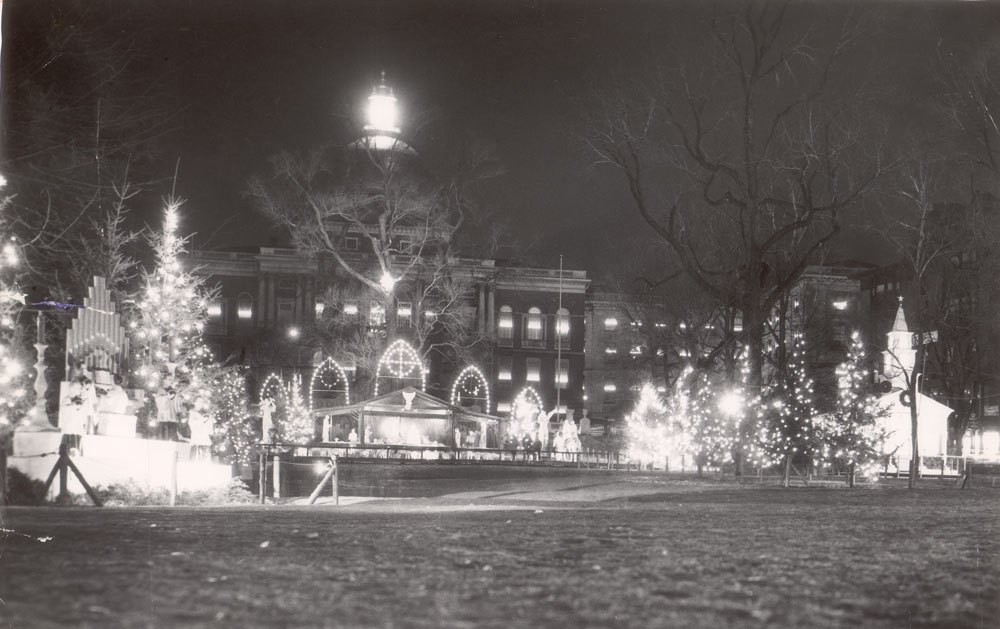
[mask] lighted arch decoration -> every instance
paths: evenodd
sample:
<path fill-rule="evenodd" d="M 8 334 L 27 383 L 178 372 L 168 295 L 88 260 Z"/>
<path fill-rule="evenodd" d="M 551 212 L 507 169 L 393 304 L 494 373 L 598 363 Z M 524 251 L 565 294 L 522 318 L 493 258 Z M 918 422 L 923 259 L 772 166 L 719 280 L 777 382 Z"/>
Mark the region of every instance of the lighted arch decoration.
<path fill-rule="evenodd" d="M 421 392 L 425 390 L 426 378 L 423 363 L 415 350 L 402 339 L 398 339 L 388 347 L 380 360 L 376 371 L 375 396 L 379 395 L 380 383 L 383 378 L 403 380 L 412 379 L 419 379 Z"/>
<path fill-rule="evenodd" d="M 261 386 L 259 393 L 259 399 L 262 403 L 266 399 L 271 399 L 276 401 L 285 397 L 285 386 L 279 375 L 275 373 L 271 373 L 265 379 Z"/>
<path fill-rule="evenodd" d="M 315 398 L 317 391 L 324 392 L 343 392 L 345 397 L 344 404 L 350 404 L 349 382 L 345 371 L 332 357 L 328 357 L 319 364 L 314 371 L 310 383 L 310 395 L 309 399 L 310 409 L 315 408 Z"/>
<path fill-rule="evenodd" d="M 469 365 L 460 372 L 453 383 L 450 399 L 453 406 L 460 406 L 463 399 L 485 400 L 485 413 L 489 414 L 491 406 L 489 384 L 479 368 L 473 365 Z"/>

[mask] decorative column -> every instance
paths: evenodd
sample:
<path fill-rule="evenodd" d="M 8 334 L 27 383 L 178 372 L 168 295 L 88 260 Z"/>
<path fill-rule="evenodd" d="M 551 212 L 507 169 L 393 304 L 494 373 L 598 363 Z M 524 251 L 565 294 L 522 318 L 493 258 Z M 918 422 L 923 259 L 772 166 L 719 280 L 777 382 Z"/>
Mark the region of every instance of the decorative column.
<path fill-rule="evenodd" d="M 495 330 L 495 287 L 489 284 L 486 284 L 487 290 L 487 332 L 491 332 Z"/>
<path fill-rule="evenodd" d="M 485 332 L 486 312 L 486 304 L 485 293 L 487 288 L 485 283 L 480 283 L 478 287 L 478 328 L 480 332 Z"/>
<path fill-rule="evenodd" d="M 49 422 L 45 407 L 45 398 L 47 390 L 47 382 L 45 376 L 46 367 L 44 359 L 44 353 L 47 347 L 44 341 L 44 326 L 43 311 L 38 311 L 37 316 L 37 337 L 34 346 L 37 353 L 35 366 L 35 379 L 34 386 L 36 394 L 36 400 L 34 405 L 27 415 L 27 422 L 19 429 L 29 431 L 54 431 L 58 429 Z"/>

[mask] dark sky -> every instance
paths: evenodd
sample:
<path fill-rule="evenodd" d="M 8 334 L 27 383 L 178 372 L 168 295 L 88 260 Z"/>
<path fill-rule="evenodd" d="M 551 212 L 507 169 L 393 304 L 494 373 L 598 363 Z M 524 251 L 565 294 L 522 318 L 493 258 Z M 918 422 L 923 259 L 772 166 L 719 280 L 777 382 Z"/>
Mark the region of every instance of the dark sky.
<path fill-rule="evenodd" d="M 72 9 L 61 16 L 74 29 L 102 23 L 101 37 L 141 30 L 142 50 L 124 80 L 138 87 L 152 80 L 167 94 L 165 104 L 180 111 L 157 159 L 162 177 L 169 177 L 180 159 L 177 191 L 187 199 L 185 225 L 198 233 L 195 246 L 268 244 L 271 232 L 239 195 L 248 176 L 265 168 L 267 156 L 283 148 L 303 148 L 335 139 L 339 130 L 336 113 L 364 101 L 384 68 L 405 112 L 427 113 L 496 144 L 507 174 L 489 187 L 489 201 L 513 222 L 522 241 L 539 240 L 535 250 L 543 263 L 557 264 L 559 252 L 567 254 L 566 266 L 591 270 L 596 275 L 607 260 L 622 261 L 621 252 L 635 252 L 634 231 L 641 228 L 621 180 L 608 170 L 591 168 L 591 159 L 580 142 L 577 109 L 587 88 L 647 60 L 653 52 L 686 45 L 685 37 L 696 38 L 706 11 L 693 2 L 391 2 L 240 0 L 128 1 L 87 3 L 88 15 L 76 23 Z M 866 4 L 882 26 L 871 53 L 889 64 L 906 95 L 899 106 L 918 101 L 929 88 L 923 63 L 936 47 L 982 40 L 1000 31 L 1000 4 L 916 2 Z M 29 4 L 46 0 L 6 0 L 3 39 L 5 73 L 51 26 L 20 19 Z"/>

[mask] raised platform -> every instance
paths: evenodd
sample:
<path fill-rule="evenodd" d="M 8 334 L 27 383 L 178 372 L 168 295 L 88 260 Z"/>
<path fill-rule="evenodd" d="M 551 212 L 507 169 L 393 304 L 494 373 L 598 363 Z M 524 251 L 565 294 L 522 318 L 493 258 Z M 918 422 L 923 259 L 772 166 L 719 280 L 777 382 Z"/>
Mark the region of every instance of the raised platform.
<path fill-rule="evenodd" d="M 79 455 L 70 457 L 91 486 L 98 487 L 131 480 L 144 487 L 170 487 L 172 463 L 177 456 L 177 491 L 209 489 L 215 487 L 225 487 L 232 479 L 232 469 L 230 465 L 191 460 L 191 447 L 188 443 L 96 435 L 87 435 L 82 437 Z M 8 459 L 10 467 L 15 468 L 33 478 L 44 481 L 56 463 L 59 439 L 55 439 L 53 450 L 26 456 L 17 453 Z M 83 488 L 71 473 L 68 488 L 73 493 L 84 493 Z M 50 492 L 52 498 L 59 489 L 54 482 Z"/>

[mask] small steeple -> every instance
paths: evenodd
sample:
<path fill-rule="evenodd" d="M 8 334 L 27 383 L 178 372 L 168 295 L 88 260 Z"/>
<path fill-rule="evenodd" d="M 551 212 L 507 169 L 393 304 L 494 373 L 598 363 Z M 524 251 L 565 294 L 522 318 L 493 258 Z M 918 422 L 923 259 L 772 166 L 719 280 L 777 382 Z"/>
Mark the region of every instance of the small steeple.
<path fill-rule="evenodd" d="M 893 388 L 907 389 L 906 379 L 908 375 L 912 374 L 916 361 L 916 352 L 913 348 L 913 341 L 905 317 L 902 297 L 899 297 L 899 305 L 892 328 L 887 335 L 887 348 L 883 353 L 883 374 L 891 379 Z"/>
<path fill-rule="evenodd" d="M 899 296 L 899 305 L 892 330 L 894 332 L 904 332 L 909 333 L 909 331 L 905 316 L 903 305 L 903 297 Z"/>

